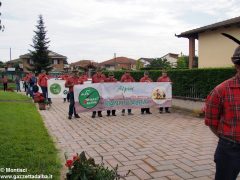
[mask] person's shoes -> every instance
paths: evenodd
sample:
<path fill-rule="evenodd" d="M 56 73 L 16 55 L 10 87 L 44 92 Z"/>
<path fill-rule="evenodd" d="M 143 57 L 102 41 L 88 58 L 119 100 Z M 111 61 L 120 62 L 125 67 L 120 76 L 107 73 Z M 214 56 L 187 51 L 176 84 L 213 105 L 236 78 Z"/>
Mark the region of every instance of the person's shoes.
<path fill-rule="evenodd" d="M 116 116 L 116 114 L 112 114 L 112 116 Z"/>
<path fill-rule="evenodd" d="M 108 118 L 110 115 L 111 114 L 107 114 Z"/>
<path fill-rule="evenodd" d="M 95 118 L 95 115 L 92 115 L 92 118 Z"/>
<path fill-rule="evenodd" d="M 153 114 L 151 112 L 147 112 L 146 114 Z"/>
<path fill-rule="evenodd" d="M 98 117 L 103 117 L 102 114 L 98 114 Z"/>
<path fill-rule="evenodd" d="M 164 112 L 160 111 L 159 113 L 162 114 Z"/>
<path fill-rule="evenodd" d="M 166 113 L 172 113 L 170 111 L 166 111 Z"/>
<path fill-rule="evenodd" d="M 71 120 L 72 118 L 72 116 L 68 116 L 68 119 Z"/>
<path fill-rule="evenodd" d="M 128 115 L 135 115 L 132 113 L 128 113 Z"/>
<path fill-rule="evenodd" d="M 79 118 L 81 117 L 77 114 L 76 113 L 75 118 Z"/>
<path fill-rule="evenodd" d="M 125 113 L 122 113 L 122 116 L 125 116 Z"/>
<path fill-rule="evenodd" d="M 144 113 L 145 112 L 141 112 L 142 116 Z"/>

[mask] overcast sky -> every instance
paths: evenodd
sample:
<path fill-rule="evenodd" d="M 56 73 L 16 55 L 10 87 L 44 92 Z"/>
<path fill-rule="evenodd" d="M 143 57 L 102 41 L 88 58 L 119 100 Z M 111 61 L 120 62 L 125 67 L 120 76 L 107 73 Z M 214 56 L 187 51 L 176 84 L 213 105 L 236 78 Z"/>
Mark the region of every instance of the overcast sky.
<path fill-rule="evenodd" d="M 188 40 L 184 38 L 178 38 L 174 36 L 182 32 L 238 16 L 240 11 L 239 0 L 141 0 L 2 0 L 2 6 L 0 9 L 2 22 L 5 26 L 5 31 L 0 34 L 0 60 L 6 61 L 10 59 L 9 47 L 12 51 L 12 59 L 18 58 L 22 54 L 28 53 L 32 39 L 39 14 L 43 15 L 48 37 L 51 41 L 49 49 L 63 55 L 67 56 L 69 62 L 73 62 L 85 59 L 94 60 L 99 62 L 113 58 L 115 52 L 119 56 L 124 56 L 136 59 L 142 57 L 161 57 L 169 52 L 174 53 L 181 53 L 188 54 Z"/>

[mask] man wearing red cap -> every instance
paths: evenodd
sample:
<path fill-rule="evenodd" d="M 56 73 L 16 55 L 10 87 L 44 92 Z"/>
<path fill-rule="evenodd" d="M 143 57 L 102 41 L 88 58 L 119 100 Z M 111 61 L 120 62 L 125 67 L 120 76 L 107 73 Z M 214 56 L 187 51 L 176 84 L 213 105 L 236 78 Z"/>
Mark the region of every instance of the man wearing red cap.
<path fill-rule="evenodd" d="M 215 180 L 236 180 L 238 175 L 240 171 L 240 46 L 236 49 L 232 57 L 232 61 L 238 73 L 233 77 L 216 86 L 208 96 L 206 100 L 205 109 L 205 124 L 210 127 L 211 131 L 219 138 L 219 141 L 215 152 L 214 159 L 216 165 L 216 169 Z M 240 44 L 240 41 L 228 34 L 223 33 L 223 35 Z"/>

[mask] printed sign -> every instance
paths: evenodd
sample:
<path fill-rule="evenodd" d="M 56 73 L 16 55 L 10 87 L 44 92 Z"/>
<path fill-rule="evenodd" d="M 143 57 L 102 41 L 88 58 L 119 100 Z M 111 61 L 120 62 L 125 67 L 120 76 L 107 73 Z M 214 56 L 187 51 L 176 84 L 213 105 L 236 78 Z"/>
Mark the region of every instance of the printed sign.
<path fill-rule="evenodd" d="M 65 80 L 51 79 L 49 80 L 48 81 L 48 97 L 51 98 L 66 98 L 67 96 L 68 90 L 69 89 L 65 87 Z"/>
<path fill-rule="evenodd" d="M 159 107 L 170 107 L 172 100 L 172 87 L 170 82 L 147 82 L 123 83 L 117 82 L 119 83 L 104 83 L 88 84 L 78 85 L 74 86 L 75 107 L 77 112 L 82 112 L 103 110 L 120 109 L 145 108 L 154 106 Z"/>

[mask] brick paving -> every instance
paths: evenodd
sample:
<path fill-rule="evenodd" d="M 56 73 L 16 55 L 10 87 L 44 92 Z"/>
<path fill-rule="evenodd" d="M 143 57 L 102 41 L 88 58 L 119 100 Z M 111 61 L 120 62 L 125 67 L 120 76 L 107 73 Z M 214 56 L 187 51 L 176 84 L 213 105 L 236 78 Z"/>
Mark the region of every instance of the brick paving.
<path fill-rule="evenodd" d="M 49 110 L 39 111 L 43 118 L 46 126 L 56 142 L 61 151 L 62 156 L 65 152 L 69 155 L 86 151 L 87 155 L 92 157 L 99 163 L 103 155 L 105 166 L 114 167 L 118 164 L 120 174 L 125 174 L 128 170 L 132 170 L 126 180 L 152 179 L 167 180 L 196 179 L 206 180 L 214 179 L 215 167 L 213 160 L 213 155 L 217 143 L 217 139 L 204 124 L 203 119 L 193 117 L 186 113 L 178 111 L 173 112 L 170 114 L 160 114 L 154 109 L 152 115 L 141 115 L 139 110 L 133 110 L 134 116 L 122 116 L 118 110 L 116 117 L 106 117 L 106 112 L 102 112 L 104 117 L 92 119 L 90 113 L 84 113 L 80 114 L 81 118 L 69 120 L 67 119 L 68 103 L 63 103 L 62 100 L 53 100 L 53 105 Z"/>

